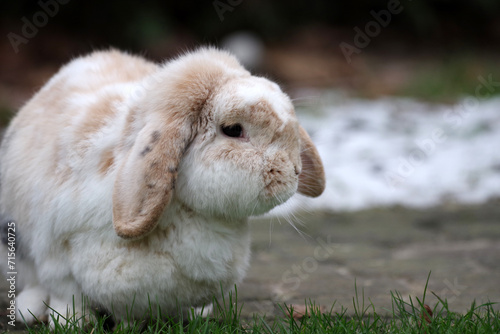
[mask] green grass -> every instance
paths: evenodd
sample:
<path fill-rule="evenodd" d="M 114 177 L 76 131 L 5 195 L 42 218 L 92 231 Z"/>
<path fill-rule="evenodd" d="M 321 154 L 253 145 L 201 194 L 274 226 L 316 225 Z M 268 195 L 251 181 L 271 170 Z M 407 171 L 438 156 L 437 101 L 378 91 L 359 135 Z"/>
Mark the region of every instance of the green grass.
<path fill-rule="evenodd" d="M 392 292 L 392 309 L 379 313 L 371 302 L 366 303 L 363 292 L 359 293 L 356 287 L 352 308 L 353 312 L 348 313 L 347 308 L 342 307 L 340 312 L 332 312 L 333 308 L 327 312 L 321 312 L 314 302 L 309 302 L 304 316 L 295 318 L 293 308 L 285 304 L 278 305 L 281 315 L 277 317 L 266 317 L 256 316 L 252 319 L 242 319 L 241 308 L 237 302 L 237 294 L 214 301 L 214 315 L 208 318 L 192 315 L 192 319 L 162 320 L 155 316 L 144 322 L 134 322 L 128 328 L 120 325 L 113 329 L 109 328 L 108 318 L 101 316 L 93 323 L 79 328 L 77 319 L 70 319 L 65 325 L 60 321 L 61 317 L 56 317 L 54 331 L 44 324 L 27 328 L 26 332 L 35 334 L 44 333 L 76 333 L 87 334 L 114 333 L 118 334 L 125 333 L 462 333 L 500 333 L 500 312 L 493 308 L 494 302 L 480 305 L 473 303 L 465 314 L 460 314 L 450 311 L 447 302 L 436 295 L 438 302 L 433 308 L 427 307 L 433 314 L 427 313 L 425 303 L 427 289 L 427 285 L 421 298 L 410 298 L 406 302 L 398 292 Z M 160 310 L 154 310 L 150 314 L 160 314 Z M 428 321 L 423 317 L 427 314 Z"/>
<path fill-rule="evenodd" d="M 401 95 L 424 100 L 437 102 L 448 101 L 455 101 L 466 96 L 475 96 L 478 85 L 481 85 L 480 77 L 487 79 L 490 75 L 494 84 L 491 91 L 481 90 L 481 94 L 489 93 L 491 97 L 500 95 L 500 89 L 496 84 L 500 79 L 500 69 L 498 66 L 498 61 L 494 58 L 486 56 L 479 56 L 466 53 L 454 54 L 447 57 L 431 59 L 417 63 L 410 80 L 397 91 L 397 95 Z"/>
<path fill-rule="evenodd" d="M 0 128 L 3 128 L 7 126 L 15 113 L 15 112 L 6 106 L 3 105 L 0 100 Z"/>

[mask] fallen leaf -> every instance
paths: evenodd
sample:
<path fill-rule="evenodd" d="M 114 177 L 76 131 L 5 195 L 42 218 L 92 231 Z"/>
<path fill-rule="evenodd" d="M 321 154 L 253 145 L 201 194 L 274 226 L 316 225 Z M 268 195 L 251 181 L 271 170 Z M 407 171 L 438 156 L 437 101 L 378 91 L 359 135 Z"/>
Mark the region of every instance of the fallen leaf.
<path fill-rule="evenodd" d="M 433 315 L 433 313 L 430 307 L 426 304 L 424 304 L 424 309 L 426 310 L 422 312 L 422 317 L 427 323 L 431 323 L 431 319 L 430 319 Z"/>
<path fill-rule="evenodd" d="M 326 308 L 324 305 L 316 306 L 308 306 L 300 304 L 292 304 L 287 308 L 288 314 L 288 315 L 293 317 L 295 319 L 302 319 L 307 314 L 308 316 L 312 313 L 318 314 L 319 313 L 321 314 L 326 312 Z"/>

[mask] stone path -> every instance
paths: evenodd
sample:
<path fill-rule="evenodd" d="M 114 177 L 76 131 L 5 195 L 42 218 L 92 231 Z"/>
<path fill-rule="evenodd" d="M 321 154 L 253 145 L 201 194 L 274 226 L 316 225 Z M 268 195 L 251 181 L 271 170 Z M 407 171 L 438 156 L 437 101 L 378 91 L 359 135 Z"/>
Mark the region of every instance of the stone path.
<path fill-rule="evenodd" d="M 401 207 L 370 210 L 346 213 L 303 213 L 296 217 L 302 221 L 303 227 L 294 219 L 296 225 L 303 233 L 299 233 L 282 218 L 252 220 L 253 252 L 251 267 L 245 280 L 238 288 L 238 301 L 243 304 L 243 316 L 250 317 L 254 314 L 273 316 L 280 314 L 275 303 L 304 304 L 304 300 L 311 300 L 330 309 L 335 302 L 334 311 L 340 311 L 341 307 L 348 308 L 348 313 L 352 313 L 356 282 L 359 297 L 364 292 L 365 304 L 373 303 L 380 314 L 391 308 L 391 291 L 399 291 L 403 297 L 422 297 L 427 277 L 431 271 L 428 290 L 448 300 L 451 310 L 461 312 L 467 310 L 475 299 L 478 303 L 490 301 L 500 302 L 500 200 L 477 206 L 462 207 L 450 205 L 427 210 L 413 210 Z M 3 279 L 0 284 L 1 330 L 5 329 L 5 312 L 7 297 L 6 283 Z M 426 302 L 433 307 L 438 300 L 428 292 Z"/>
<path fill-rule="evenodd" d="M 447 299 L 451 311 L 465 312 L 474 300 L 479 303 L 491 301 L 500 302 L 500 201 L 494 201 L 480 206 L 460 207 L 449 206 L 426 210 L 411 210 L 402 208 L 377 209 L 348 213 L 329 213 L 304 214 L 299 217 L 306 226 L 299 227 L 308 237 L 301 236 L 284 220 L 257 220 L 252 223 L 253 235 L 253 256 L 252 265 L 245 280 L 238 289 L 239 301 L 244 303 L 243 314 L 248 315 L 255 313 L 273 315 L 280 314 L 275 307 L 276 301 L 303 305 L 305 300 L 311 300 L 330 309 L 335 302 L 334 311 L 340 311 L 342 306 L 349 309 L 348 313 L 352 313 L 356 282 L 359 297 L 364 290 L 365 303 L 374 302 L 377 312 L 384 313 L 384 309 L 391 309 L 391 291 L 399 291 L 403 297 L 422 297 L 427 278 L 431 271 L 426 302 L 433 307 L 438 300 L 429 292 L 433 292 L 443 299 Z"/>

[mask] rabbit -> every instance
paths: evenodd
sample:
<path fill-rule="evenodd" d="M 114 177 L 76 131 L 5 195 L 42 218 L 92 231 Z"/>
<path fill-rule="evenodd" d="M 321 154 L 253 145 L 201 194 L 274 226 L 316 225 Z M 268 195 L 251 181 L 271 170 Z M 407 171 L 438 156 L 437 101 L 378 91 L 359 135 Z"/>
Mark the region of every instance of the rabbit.
<path fill-rule="evenodd" d="M 16 301 L 17 320 L 32 323 L 38 319 L 78 317 L 86 313 L 86 304 L 106 310 L 118 321 L 143 318 L 149 309 L 159 307 L 168 314 L 208 304 L 216 294 L 230 289 L 242 280 L 249 265 L 250 249 L 248 217 L 266 213 L 298 192 L 311 197 L 318 197 L 325 188 L 324 169 L 318 152 L 307 133 L 299 124 L 290 98 L 273 81 L 250 74 L 231 54 L 213 47 L 202 47 L 160 64 L 114 49 L 94 52 L 73 60 L 59 70 L 12 119 L 0 148 L 0 211 L 15 222 L 18 254 L 16 261 L 19 281 Z M 0 252 L 7 253 L 7 246 L 2 243 Z"/>

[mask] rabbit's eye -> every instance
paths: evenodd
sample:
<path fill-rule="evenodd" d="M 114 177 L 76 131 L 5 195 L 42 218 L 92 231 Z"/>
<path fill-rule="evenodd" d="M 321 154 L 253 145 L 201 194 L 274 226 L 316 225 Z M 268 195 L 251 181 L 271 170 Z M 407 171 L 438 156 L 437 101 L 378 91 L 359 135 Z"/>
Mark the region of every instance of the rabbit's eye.
<path fill-rule="evenodd" d="M 226 125 L 221 126 L 221 129 L 224 134 L 230 137 L 237 138 L 239 138 L 243 136 L 243 129 L 241 125 L 239 124 L 233 124 L 235 125 L 225 126 Z"/>

